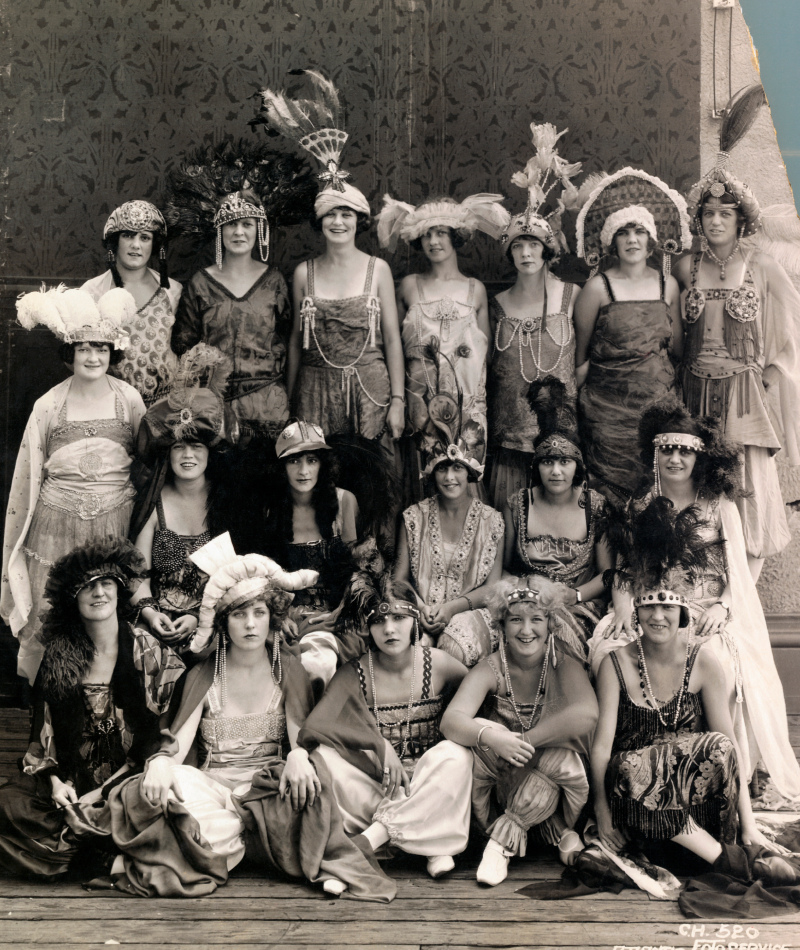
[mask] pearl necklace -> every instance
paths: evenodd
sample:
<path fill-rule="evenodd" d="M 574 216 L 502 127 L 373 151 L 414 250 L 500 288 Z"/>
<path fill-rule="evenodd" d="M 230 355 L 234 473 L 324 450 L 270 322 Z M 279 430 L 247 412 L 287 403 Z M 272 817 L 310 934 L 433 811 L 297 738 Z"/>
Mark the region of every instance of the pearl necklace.
<path fill-rule="evenodd" d="M 517 719 L 521 727 L 523 735 L 531 729 L 534 718 L 541 704 L 544 694 L 544 689 L 546 681 L 548 648 L 546 646 L 542 662 L 542 670 L 532 711 L 527 724 L 523 720 L 516 702 L 514 694 L 504 646 L 503 638 L 501 637 L 499 647 L 508 696 Z"/>
<path fill-rule="evenodd" d="M 717 264 L 720 268 L 719 278 L 721 281 L 725 279 L 725 267 L 733 258 L 739 249 L 739 240 L 738 236 L 734 247 L 732 251 L 726 258 L 722 259 L 717 256 L 711 248 L 707 240 L 704 235 L 702 242 L 702 247 L 703 253 L 707 254 L 713 262 Z"/>
<path fill-rule="evenodd" d="M 417 658 L 417 645 L 413 643 L 413 656 L 410 694 L 408 703 L 406 721 L 402 739 L 401 749 L 399 757 L 402 759 L 406 757 L 408 743 L 410 736 L 410 726 L 414 695 Z M 373 712 L 378 728 L 387 727 L 394 724 L 382 721 L 378 713 L 379 706 L 376 689 L 373 662 L 373 652 L 370 648 L 368 652 L 368 666 L 370 678 L 370 684 L 373 696 Z"/>
<path fill-rule="evenodd" d="M 638 662 L 640 677 L 640 687 L 646 704 L 655 711 L 660 722 L 665 729 L 668 725 L 661 712 L 659 703 L 653 691 L 646 664 L 640 630 L 637 629 Z M 690 651 L 690 636 L 686 637 L 686 650 L 684 660 L 684 668 L 679 689 L 675 713 L 671 729 L 676 730 L 684 695 L 688 688 L 688 682 L 689 676 L 688 663 Z M 663 705 L 671 700 L 667 700 Z"/>
<path fill-rule="evenodd" d="M 555 315 L 562 317 L 561 341 L 557 342 L 550 329 L 546 328 L 547 308 L 547 291 L 545 287 L 542 317 L 537 329 L 535 320 L 531 318 L 515 321 L 508 317 L 498 320 L 495 330 L 495 347 L 497 351 L 504 352 L 510 348 L 516 334 L 518 338 L 518 350 L 520 374 L 524 381 L 529 384 L 557 370 L 573 337 L 571 322 L 566 319 L 568 334 L 564 341 L 564 312 Z M 547 368 L 542 366 L 542 337 L 545 329 L 551 339 L 559 348 L 559 354 L 552 366 Z M 516 323 L 507 344 L 503 347 L 500 342 L 500 328 L 506 320 Z M 526 348 L 530 351 L 531 358 L 537 374 L 531 380 L 525 375 L 523 353 Z M 532 337 L 537 332 L 537 351 L 535 354 Z"/>

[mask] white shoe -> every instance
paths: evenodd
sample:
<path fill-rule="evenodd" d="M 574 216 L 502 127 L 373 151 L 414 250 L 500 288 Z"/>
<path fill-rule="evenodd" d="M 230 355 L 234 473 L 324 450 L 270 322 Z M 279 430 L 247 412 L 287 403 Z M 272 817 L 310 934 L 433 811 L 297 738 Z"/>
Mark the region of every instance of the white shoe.
<path fill-rule="evenodd" d="M 496 886 L 507 878 L 509 858 L 515 853 L 504 849 L 495 839 L 490 839 L 484 851 L 483 857 L 476 874 L 477 882 L 492 886 Z"/>
<path fill-rule="evenodd" d="M 439 855 L 437 856 L 432 856 L 427 859 L 427 873 L 434 879 L 438 878 L 448 873 L 454 869 L 455 865 L 453 858 L 447 855 Z"/>
<path fill-rule="evenodd" d="M 560 861 L 566 866 L 570 866 L 574 865 L 577 854 L 584 850 L 585 846 L 580 836 L 573 830 L 567 830 L 562 834 L 558 847 Z"/>
<path fill-rule="evenodd" d="M 347 890 L 347 885 L 343 882 L 337 879 L 330 878 L 325 880 L 323 884 L 323 891 L 327 894 L 338 897 Z"/>

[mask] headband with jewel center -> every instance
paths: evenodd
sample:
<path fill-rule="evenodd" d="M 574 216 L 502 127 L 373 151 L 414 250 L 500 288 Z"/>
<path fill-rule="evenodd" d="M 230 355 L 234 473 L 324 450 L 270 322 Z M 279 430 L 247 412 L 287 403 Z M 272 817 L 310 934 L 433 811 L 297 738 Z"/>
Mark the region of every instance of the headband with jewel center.
<path fill-rule="evenodd" d="M 420 612 L 416 607 L 409 603 L 401 601 L 393 602 L 392 603 L 383 601 L 367 615 L 367 625 L 371 623 L 373 618 L 377 615 L 379 619 L 384 619 L 387 615 L 396 613 L 408 615 L 417 621 L 420 617 Z"/>
<path fill-rule="evenodd" d="M 702 452 L 705 447 L 703 442 L 699 437 L 685 433 L 658 433 L 652 441 L 655 447 L 674 446 L 686 447 L 696 452 Z"/>
<path fill-rule="evenodd" d="M 689 603 L 686 597 L 681 593 L 671 590 L 659 590 L 655 591 L 647 591 L 634 597 L 634 607 L 661 605 L 664 606 L 673 606 L 688 607 Z"/>
<path fill-rule="evenodd" d="M 507 597 L 507 602 L 509 606 L 519 602 L 528 602 L 540 605 L 540 591 L 526 587 L 516 589 L 510 592 Z"/>
<path fill-rule="evenodd" d="M 560 457 L 564 457 L 580 461 L 584 459 L 579 448 L 568 439 L 561 435 L 557 434 L 553 434 L 544 439 L 536 447 L 534 451 L 534 459 L 539 460 L 547 458 Z"/>

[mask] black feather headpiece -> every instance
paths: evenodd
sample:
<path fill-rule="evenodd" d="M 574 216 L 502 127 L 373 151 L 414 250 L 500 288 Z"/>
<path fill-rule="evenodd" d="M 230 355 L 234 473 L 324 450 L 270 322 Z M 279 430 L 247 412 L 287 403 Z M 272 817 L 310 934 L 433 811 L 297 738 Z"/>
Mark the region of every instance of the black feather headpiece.
<path fill-rule="evenodd" d="M 552 375 L 531 383 L 527 393 L 527 400 L 537 419 L 539 434 L 534 442 L 534 456 L 536 460 L 557 456 L 571 458 L 582 461 L 576 415 L 563 381 Z"/>

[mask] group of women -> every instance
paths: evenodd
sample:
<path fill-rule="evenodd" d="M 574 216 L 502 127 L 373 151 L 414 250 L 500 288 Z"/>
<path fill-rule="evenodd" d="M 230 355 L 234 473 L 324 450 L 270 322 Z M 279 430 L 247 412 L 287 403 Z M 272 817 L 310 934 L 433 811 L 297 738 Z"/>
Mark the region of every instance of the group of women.
<path fill-rule="evenodd" d="M 346 134 L 334 135 L 335 90 L 312 74 L 322 92 L 311 108 L 264 90 L 265 119 L 320 160 L 325 169 L 312 214 L 325 251 L 295 268 L 291 299 L 282 275 L 267 264 L 271 229 L 267 208 L 246 179 L 212 213 L 217 257 L 183 288 L 165 274 L 166 219 L 151 203 L 131 200 L 115 210 L 104 229 L 110 271 L 80 288 L 26 294 L 17 305 L 22 326 L 46 325 L 59 339 L 72 376 L 37 400 L 20 449 L 6 518 L 1 613 L 20 641 L 19 669 L 34 685 L 34 726 L 20 779 L 0 791 L 0 866 L 43 876 L 90 869 L 100 883 L 145 896 L 211 893 L 243 858 L 357 898 L 390 901 L 395 887 L 374 859 L 396 849 L 423 856 L 434 879 L 450 871 L 473 826 L 488 838 L 476 879 L 497 885 L 533 833 L 573 865 L 591 839 L 612 855 L 649 839 L 673 839 L 713 864 L 734 841 L 775 851 L 755 826 L 747 784 L 760 761 L 783 796 L 800 797 L 800 771 L 789 742 L 783 697 L 755 584 L 762 560 L 789 541 L 773 456 L 780 447 L 797 462 L 796 363 L 800 297 L 777 263 L 739 243 L 759 222 L 753 194 L 718 164 L 685 199 L 657 178 L 629 167 L 576 189 L 551 125 L 532 125 L 536 154 L 513 180 L 529 193 L 525 211 L 511 217 L 496 194 L 427 201 L 416 207 L 386 197 L 377 221 L 380 241 L 393 249 L 399 236 L 423 252 L 430 268 L 395 285 L 388 263 L 358 250 L 356 236 L 370 226 L 370 204 L 338 164 Z M 484 285 L 460 272 L 456 251 L 476 229 L 496 236 L 517 272 L 515 284 L 488 302 Z M 595 271 L 582 288 L 553 273 L 566 248 L 559 215 L 568 205 L 577 213 L 578 252 Z M 670 257 L 689 250 L 691 227 L 702 243 L 670 272 Z M 179 228 L 182 189 L 173 193 L 167 216 Z M 183 184 L 203 176 L 193 165 Z"/>

